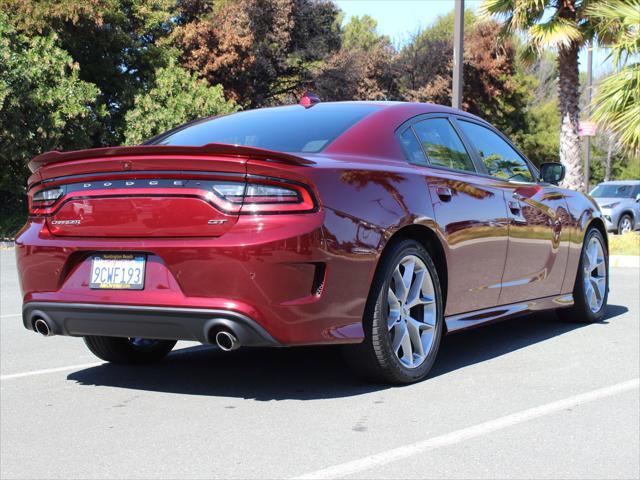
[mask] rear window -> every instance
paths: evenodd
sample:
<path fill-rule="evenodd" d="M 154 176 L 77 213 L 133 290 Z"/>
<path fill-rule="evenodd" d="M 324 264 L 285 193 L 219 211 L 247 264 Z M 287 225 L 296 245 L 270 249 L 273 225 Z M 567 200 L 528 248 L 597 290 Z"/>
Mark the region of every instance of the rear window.
<path fill-rule="evenodd" d="M 298 105 L 245 111 L 215 118 L 206 119 L 190 123 L 147 141 L 148 145 L 201 146 L 210 143 L 221 143 L 261 148 L 285 152 L 319 152 L 346 130 L 365 117 L 382 107 L 365 104 L 320 104 L 307 108 Z"/>

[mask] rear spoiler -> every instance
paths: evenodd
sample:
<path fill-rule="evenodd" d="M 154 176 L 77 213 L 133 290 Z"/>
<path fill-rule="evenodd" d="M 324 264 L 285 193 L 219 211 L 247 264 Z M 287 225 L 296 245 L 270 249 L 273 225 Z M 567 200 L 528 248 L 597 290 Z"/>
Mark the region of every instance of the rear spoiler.
<path fill-rule="evenodd" d="M 259 148 L 218 143 L 211 143 L 203 146 L 181 146 L 149 145 L 118 147 L 109 147 L 65 152 L 51 151 L 44 153 L 34 158 L 28 163 L 29 169 L 33 172 L 46 165 L 53 163 L 69 161 L 80 159 L 93 159 L 125 156 L 174 155 L 217 155 L 247 157 L 248 158 L 279 162 L 295 165 L 310 165 L 316 163 L 296 155 Z"/>

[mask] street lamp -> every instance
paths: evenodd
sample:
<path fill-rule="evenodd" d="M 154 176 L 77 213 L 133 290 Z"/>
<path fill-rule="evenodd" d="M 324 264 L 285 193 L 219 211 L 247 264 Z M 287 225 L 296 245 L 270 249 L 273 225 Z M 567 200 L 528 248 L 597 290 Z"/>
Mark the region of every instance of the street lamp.
<path fill-rule="evenodd" d="M 587 72 L 586 111 L 587 118 L 590 122 L 592 94 L 592 64 L 593 62 L 592 57 L 593 43 L 589 42 L 587 46 Z M 585 141 L 585 152 L 584 175 L 585 192 L 589 193 L 590 171 L 590 136 L 586 136 Z"/>
<path fill-rule="evenodd" d="M 463 71 L 464 27 L 464 0 L 454 0 L 455 4 L 454 19 L 454 37 L 453 60 L 453 76 L 452 99 L 452 106 L 458 109 L 462 109 Z"/>

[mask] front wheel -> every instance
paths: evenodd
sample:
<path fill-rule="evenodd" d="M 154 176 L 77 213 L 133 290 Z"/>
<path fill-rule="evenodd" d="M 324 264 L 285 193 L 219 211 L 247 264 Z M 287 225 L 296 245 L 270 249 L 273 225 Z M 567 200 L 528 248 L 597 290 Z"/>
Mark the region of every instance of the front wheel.
<path fill-rule="evenodd" d="M 172 350 L 177 341 L 145 339 L 136 337 L 128 338 L 96 336 L 86 336 L 84 339 L 86 345 L 92 353 L 103 360 L 113 363 L 126 364 L 134 364 L 149 363 L 161 360 Z"/>
<path fill-rule="evenodd" d="M 572 307 L 558 310 L 558 315 L 565 320 L 586 323 L 591 323 L 599 321 L 603 318 L 607 303 L 609 287 L 608 268 L 608 254 L 603 236 L 597 228 L 592 227 L 588 230 L 584 241 L 573 294 L 574 302 Z"/>
<path fill-rule="evenodd" d="M 441 338 L 443 318 L 442 295 L 436 268 L 429 254 L 418 242 L 411 240 L 402 240 L 389 248 L 384 255 L 374 281 L 363 320 L 365 338 L 362 344 L 346 346 L 344 350 L 347 360 L 357 372 L 370 379 L 387 383 L 406 384 L 424 379 L 434 364 Z"/>
<path fill-rule="evenodd" d="M 631 232 L 633 229 L 633 221 L 630 215 L 626 214 L 624 214 L 620 219 L 618 225 L 618 233 L 621 234 L 625 234 Z"/>

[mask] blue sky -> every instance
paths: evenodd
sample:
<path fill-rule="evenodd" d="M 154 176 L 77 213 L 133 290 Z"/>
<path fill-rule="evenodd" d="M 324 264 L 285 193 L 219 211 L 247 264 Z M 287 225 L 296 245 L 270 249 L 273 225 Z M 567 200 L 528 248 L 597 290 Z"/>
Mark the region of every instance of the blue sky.
<path fill-rule="evenodd" d="M 337 0 L 336 4 L 346 13 L 345 21 L 348 21 L 349 17 L 355 15 L 361 16 L 367 14 L 377 20 L 379 32 L 390 37 L 395 45 L 403 41 L 410 34 L 433 23 L 437 16 L 446 14 L 454 9 L 454 0 Z M 481 2 L 480 0 L 466 0 L 465 8 L 476 9 Z"/>
<path fill-rule="evenodd" d="M 345 23 L 353 15 L 361 16 L 367 14 L 377 20 L 379 32 L 390 37 L 395 45 L 400 45 L 408 38 L 410 34 L 433 23 L 436 18 L 453 10 L 454 6 L 454 0 L 336 0 L 336 4 L 345 12 Z M 606 51 L 595 49 L 593 66 L 594 77 L 606 72 L 611 68 L 605 63 Z M 465 0 L 465 8 L 476 10 L 482 0 Z M 582 51 L 580 61 L 580 70 L 586 70 L 586 55 Z"/>

